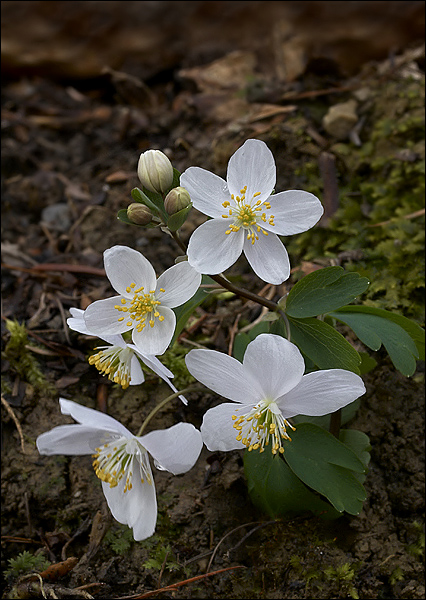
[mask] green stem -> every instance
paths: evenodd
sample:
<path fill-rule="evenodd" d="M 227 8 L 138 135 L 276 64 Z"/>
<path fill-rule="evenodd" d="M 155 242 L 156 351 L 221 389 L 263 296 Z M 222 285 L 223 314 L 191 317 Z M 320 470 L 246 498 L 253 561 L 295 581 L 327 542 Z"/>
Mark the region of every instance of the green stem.
<path fill-rule="evenodd" d="M 145 429 L 150 420 L 154 417 L 156 413 L 160 410 L 169 402 L 173 400 L 179 396 L 185 393 L 192 391 L 201 391 L 205 389 L 198 386 L 190 386 L 174 393 L 167 397 L 156 406 L 148 415 L 144 421 L 136 437 L 140 437 Z"/>
<path fill-rule="evenodd" d="M 341 409 L 339 409 L 330 415 L 330 424 L 329 429 L 330 433 L 338 439 L 339 439 L 339 436 L 341 424 Z"/>

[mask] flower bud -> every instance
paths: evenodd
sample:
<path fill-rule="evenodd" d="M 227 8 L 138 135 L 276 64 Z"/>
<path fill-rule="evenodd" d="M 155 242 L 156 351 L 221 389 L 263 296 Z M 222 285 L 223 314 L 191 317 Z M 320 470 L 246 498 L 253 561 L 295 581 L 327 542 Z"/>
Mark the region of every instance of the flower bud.
<path fill-rule="evenodd" d="M 152 220 L 153 216 L 149 208 L 141 203 L 133 203 L 128 206 L 127 211 L 127 216 L 129 220 L 136 224 L 141 225 L 145 225 L 149 224 Z"/>
<path fill-rule="evenodd" d="M 171 187 L 173 180 L 173 167 L 167 156 L 162 152 L 158 150 L 148 150 L 140 155 L 137 172 L 139 179 L 145 188 L 151 192 L 160 193 L 164 193 Z"/>
<path fill-rule="evenodd" d="M 191 202 L 190 196 L 188 191 L 184 187 L 180 187 L 173 188 L 167 195 L 164 201 L 164 206 L 166 211 L 168 215 L 172 215 L 186 208 Z"/>

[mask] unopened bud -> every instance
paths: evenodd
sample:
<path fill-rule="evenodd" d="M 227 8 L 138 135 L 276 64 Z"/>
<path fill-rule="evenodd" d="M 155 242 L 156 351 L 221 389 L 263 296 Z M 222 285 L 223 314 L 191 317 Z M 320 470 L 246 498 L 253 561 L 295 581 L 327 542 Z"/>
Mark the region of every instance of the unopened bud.
<path fill-rule="evenodd" d="M 171 186 L 173 182 L 173 167 L 167 156 L 162 152 L 158 150 L 148 150 L 140 155 L 137 171 L 139 179 L 145 188 L 151 192 L 162 193 L 166 192 Z"/>
<path fill-rule="evenodd" d="M 153 216 L 149 208 L 141 203 L 133 203 L 128 206 L 127 211 L 127 216 L 129 220 L 136 224 L 141 225 L 145 225 L 149 224 L 152 220 Z"/>
<path fill-rule="evenodd" d="M 188 207 L 191 202 L 190 196 L 188 191 L 184 187 L 180 187 L 173 188 L 167 195 L 164 201 L 164 206 L 166 211 L 168 215 L 172 215 Z"/>

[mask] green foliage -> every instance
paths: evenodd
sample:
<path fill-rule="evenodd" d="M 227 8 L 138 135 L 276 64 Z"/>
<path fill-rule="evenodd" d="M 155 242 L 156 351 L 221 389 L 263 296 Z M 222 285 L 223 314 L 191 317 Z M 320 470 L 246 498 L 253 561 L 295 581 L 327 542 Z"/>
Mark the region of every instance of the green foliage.
<path fill-rule="evenodd" d="M 361 373 L 359 367 L 361 363 L 361 359 L 359 354 L 351 344 L 333 327 L 327 323 L 316 318 L 297 319 L 289 318 L 291 329 L 291 341 L 296 344 L 303 354 L 307 356 L 320 369 L 326 369 L 339 368 L 348 370 L 357 374 Z"/>
<path fill-rule="evenodd" d="M 34 555 L 27 551 L 24 551 L 15 558 L 8 559 L 8 567 L 4 572 L 5 576 L 7 577 L 11 576 L 15 578 L 32 571 L 37 571 L 37 572 L 45 570 L 50 564 L 42 554 Z"/>
<path fill-rule="evenodd" d="M 283 442 L 284 450 L 284 458 L 291 469 L 301 480 L 305 484 L 327 498 L 337 511 L 356 515 L 361 511 L 366 495 L 364 488 L 355 474 L 365 472 L 365 465 L 351 449 L 322 428 L 310 423 L 300 423 L 292 434 L 292 441 Z"/>
<path fill-rule="evenodd" d="M 123 525 L 119 525 L 118 523 L 114 523 L 114 524 L 107 532 L 104 539 L 105 543 L 109 545 L 113 552 L 119 555 L 123 555 L 127 553 L 133 541 L 133 534 L 131 529 Z"/>
<path fill-rule="evenodd" d="M 358 593 L 354 586 L 351 583 L 355 576 L 355 567 L 349 563 L 345 563 L 337 567 L 329 567 L 324 569 L 324 573 L 326 580 L 331 581 L 337 581 L 339 588 L 345 587 L 345 591 L 355 600 L 359 599 Z"/>
<path fill-rule="evenodd" d="M 41 370 L 37 360 L 28 348 L 35 345 L 28 340 L 27 331 L 24 322 L 22 324 L 15 320 L 10 320 L 6 319 L 6 327 L 10 334 L 10 338 L 2 354 L 2 359 L 9 361 L 11 368 L 19 375 L 21 379 L 29 383 L 37 390 L 50 391 L 54 390 L 52 385 L 48 383 Z"/>
<path fill-rule="evenodd" d="M 142 566 L 146 569 L 159 571 L 162 569 L 166 570 L 170 572 L 175 571 L 182 569 L 182 565 L 180 565 L 171 549 L 170 545 L 165 544 L 162 542 L 160 542 L 153 551 L 153 555 L 148 560 L 144 562 Z"/>
<path fill-rule="evenodd" d="M 383 343 L 395 367 L 406 376 L 412 376 L 416 369 L 416 361 L 420 358 L 424 359 L 424 331 L 417 324 L 402 316 L 378 308 L 363 306 L 344 306 L 329 315 L 347 324 L 364 344 L 373 350 L 378 350 Z"/>
<path fill-rule="evenodd" d="M 424 87 L 422 82 L 400 80 L 381 85 L 371 103 L 368 119 L 362 131 L 363 143 L 359 148 L 341 142 L 330 148 L 337 157 L 340 192 L 340 206 L 325 228 L 318 227 L 285 241 L 291 255 L 306 260 L 316 259 L 322 256 L 332 258 L 345 251 L 361 251 L 362 257 L 345 265 L 347 270 L 355 271 L 369 279 L 371 283 L 365 295 L 365 305 L 399 312 L 424 324 L 424 220 L 425 174 L 424 151 Z M 304 167 L 305 188 L 321 197 L 323 192 L 317 164 L 311 163 Z"/>
<path fill-rule="evenodd" d="M 340 441 L 320 427 L 311 423 L 300 422 L 291 436 L 291 441 L 283 442 L 284 450 L 283 456 L 273 455 L 268 446 L 262 454 L 256 450 L 244 452 L 244 465 L 250 496 L 254 504 L 263 512 L 273 517 L 309 511 L 328 519 L 336 518 L 344 511 L 350 514 L 359 514 L 366 496 L 365 491 L 362 485 L 370 457 L 369 452 L 370 446 L 368 437 L 361 432 L 353 430 L 341 431 Z"/>
<path fill-rule="evenodd" d="M 342 267 L 328 267 L 306 275 L 303 279 L 294 285 L 287 297 L 285 309 L 287 316 L 295 318 L 303 318 L 312 317 L 327 313 L 353 301 L 357 296 L 366 290 L 369 284 L 369 280 L 356 273 L 346 273 Z"/>
<path fill-rule="evenodd" d="M 422 524 L 416 521 L 414 521 L 412 525 L 417 538 L 415 542 L 407 546 L 407 552 L 421 561 L 424 562 L 425 554 L 425 534 L 424 529 Z"/>
<path fill-rule="evenodd" d="M 290 556 L 290 564 L 292 568 L 306 583 L 305 589 L 308 590 L 309 586 L 314 583 L 319 589 L 323 589 L 326 583 L 328 592 L 334 596 L 328 595 L 328 597 L 343 597 L 344 594 L 356 600 L 360 599 L 358 593 L 352 582 L 356 576 L 357 564 L 345 563 L 337 567 L 331 566 L 321 569 L 317 569 L 313 567 L 308 568 L 304 566 L 304 561 L 297 555 Z"/>
<path fill-rule="evenodd" d="M 389 578 L 389 581 L 391 585 L 395 585 L 395 583 L 404 579 L 404 573 L 402 569 L 399 566 L 394 569 Z"/>

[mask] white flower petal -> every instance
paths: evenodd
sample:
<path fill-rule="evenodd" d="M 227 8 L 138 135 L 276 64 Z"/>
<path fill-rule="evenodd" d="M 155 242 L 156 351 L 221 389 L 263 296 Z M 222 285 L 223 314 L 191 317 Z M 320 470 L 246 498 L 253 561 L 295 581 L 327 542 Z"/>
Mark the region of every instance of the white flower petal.
<path fill-rule="evenodd" d="M 298 348 L 286 339 L 280 336 L 272 334 L 261 334 L 248 344 L 243 361 L 244 366 L 258 381 L 264 392 L 264 399 L 273 400 L 288 392 L 301 381 L 305 368 L 304 360 Z"/>
<path fill-rule="evenodd" d="M 231 417 L 236 414 L 235 410 L 242 405 L 227 403 L 223 403 L 209 410 L 205 413 L 201 427 L 201 433 L 203 441 L 207 448 L 211 451 L 228 451 L 238 449 L 245 449 L 244 444 L 236 439 L 238 433 L 233 426 L 235 421 Z"/>
<path fill-rule="evenodd" d="M 139 438 L 140 443 L 145 447 L 162 469 L 166 470 L 176 475 L 184 473 L 193 467 L 199 456 L 203 444 L 200 432 L 192 425 L 188 423 L 179 423 L 165 430 L 159 430 L 153 431 Z"/>
<path fill-rule="evenodd" d="M 36 443 L 37 448 L 40 454 L 45 455 L 81 455 L 92 454 L 97 447 L 103 443 L 106 438 L 105 433 L 102 429 L 98 429 L 81 425 L 72 424 L 59 426 L 38 436 Z"/>
<path fill-rule="evenodd" d="M 164 353 L 169 345 L 174 333 L 176 322 L 176 318 L 174 312 L 169 308 L 161 305 L 156 308 L 161 316 L 165 319 L 160 322 L 158 318 L 153 319 L 155 320 L 153 328 L 147 323 L 145 327 L 140 331 L 133 329 L 132 338 L 134 343 L 139 351 L 145 355 L 160 355 Z"/>
<path fill-rule="evenodd" d="M 248 404 L 253 404 L 262 399 L 263 394 L 261 388 L 250 372 L 236 359 L 223 353 L 214 350 L 200 349 L 196 349 L 191 351 L 186 355 L 185 360 L 188 370 L 196 379 L 221 396 L 239 403 Z"/>
<path fill-rule="evenodd" d="M 141 366 L 138 358 L 135 353 L 131 358 L 130 367 L 130 385 L 137 385 L 141 384 L 145 381 L 145 377 Z"/>
<path fill-rule="evenodd" d="M 309 192 L 298 190 L 284 191 L 270 197 L 268 200 L 272 208 L 267 213 L 274 215 L 274 227 L 265 222 L 265 229 L 272 231 L 278 235 L 284 235 L 284 236 L 296 234 L 306 231 L 314 226 L 320 219 L 324 211 L 323 207 L 318 198 Z"/>
<path fill-rule="evenodd" d="M 108 249 L 104 253 L 104 262 L 106 274 L 113 288 L 120 294 L 127 298 L 133 298 L 133 295 L 125 290 L 133 283 L 137 284 L 135 290 L 144 285 L 145 293 L 155 289 L 156 281 L 156 275 L 154 269 L 149 261 L 139 252 L 133 249 L 123 246 L 118 245 Z"/>
<path fill-rule="evenodd" d="M 352 372 L 340 369 L 333 369 L 313 372 L 303 376 L 299 384 L 276 401 L 286 419 L 299 414 L 313 416 L 318 416 L 328 414 L 337 410 L 352 402 L 365 393 L 365 387 L 361 377 Z"/>
<path fill-rule="evenodd" d="M 133 349 L 142 361 L 153 371 L 161 378 L 173 378 L 174 376 L 172 372 L 155 356 L 142 353 L 135 345 L 129 343 L 129 347 Z"/>
<path fill-rule="evenodd" d="M 62 414 L 71 416 L 76 421 L 90 428 L 116 433 L 118 433 L 127 437 L 132 437 L 132 435 L 122 424 L 112 417 L 101 412 L 84 406 L 69 400 L 60 397 L 59 401 Z"/>
<path fill-rule="evenodd" d="M 271 233 L 267 236 L 261 232 L 258 232 L 259 239 L 252 244 L 250 240 L 244 239 L 244 253 L 250 265 L 258 277 L 264 281 L 271 284 L 278 285 L 287 280 L 290 275 L 290 264 L 286 248 L 275 234 Z"/>
<path fill-rule="evenodd" d="M 191 298 L 197 291 L 201 283 L 201 274 L 194 269 L 187 261 L 183 261 L 166 270 L 158 279 L 155 294 L 156 299 L 160 301 L 162 305 L 172 308 L 179 306 Z M 159 289 L 165 289 L 164 293 L 160 292 Z"/>
<path fill-rule="evenodd" d="M 168 369 L 160 362 L 158 358 L 152 355 L 145 355 L 139 352 L 135 345 L 129 345 L 129 347 L 133 348 L 143 362 L 160 377 L 168 384 L 175 393 L 179 390 L 175 387 L 172 383 L 169 378 L 173 378 L 174 376 L 172 372 Z M 188 403 L 187 399 L 182 395 L 178 395 L 179 398 L 186 406 Z"/>
<path fill-rule="evenodd" d="M 230 196 L 227 184 L 222 178 L 204 169 L 197 167 L 190 167 L 180 176 L 180 186 L 184 187 L 189 193 L 194 207 L 201 212 L 210 217 L 216 218 L 220 218 L 224 211 L 222 203 L 230 200 Z"/>
<path fill-rule="evenodd" d="M 67 319 L 67 325 L 73 330 L 83 334 L 89 335 L 93 335 L 87 328 L 84 318 L 84 310 L 79 309 L 75 308 L 70 308 L 71 317 Z"/>
<path fill-rule="evenodd" d="M 244 233 L 242 229 L 237 232 L 225 233 L 230 225 L 226 222 L 230 219 L 214 219 L 204 223 L 194 231 L 189 241 L 187 252 L 189 264 L 201 273 L 214 275 L 224 271 L 234 264 L 239 257 L 242 251 L 244 240 Z"/>
<path fill-rule="evenodd" d="M 116 487 L 111 488 L 108 483 L 102 482 L 102 488 L 109 507 L 114 518 L 120 523 L 127 525 L 133 529 L 133 533 L 135 541 L 140 541 L 149 537 L 154 534 L 157 518 L 157 504 L 155 487 L 151 472 L 152 485 L 146 481 L 142 483 L 139 477 L 139 471 L 136 459 L 133 460 L 133 468 L 132 489 L 124 493 L 125 477 L 122 478 Z"/>
<path fill-rule="evenodd" d="M 125 313 L 119 311 L 114 307 L 118 305 L 121 306 L 121 296 L 116 296 L 109 298 L 96 301 L 88 306 L 84 313 L 84 317 L 86 326 L 91 335 L 95 335 L 104 339 L 108 336 L 113 335 L 117 335 L 132 329 L 133 325 L 127 326 L 128 319 L 124 318 L 124 321 L 118 321 L 119 317 L 125 316 Z"/>
<path fill-rule="evenodd" d="M 227 180 L 230 194 L 241 196 L 240 190 L 247 185 L 246 198 L 250 200 L 254 193 L 259 193 L 257 199 L 266 200 L 271 193 L 275 185 L 276 179 L 276 172 L 275 161 L 272 153 L 264 142 L 254 139 L 249 139 L 232 155 L 228 163 Z"/>
<path fill-rule="evenodd" d="M 71 317 L 67 319 L 67 323 L 70 328 L 71 329 L 80 333 L 91 336 L 95 336 L 96 334 L 88 329 L 84 317 L 85 311 L 80 309 L 74 308 L 70 308 Z M 114 346 L 119 346 L 124 348 L 126 344 L 125 343 L 121 335 L 117 333 L 117 335 L 104 336 L 104 337 L 98 335 L 97 337 L 99 337 L 106 342 Z"/>

